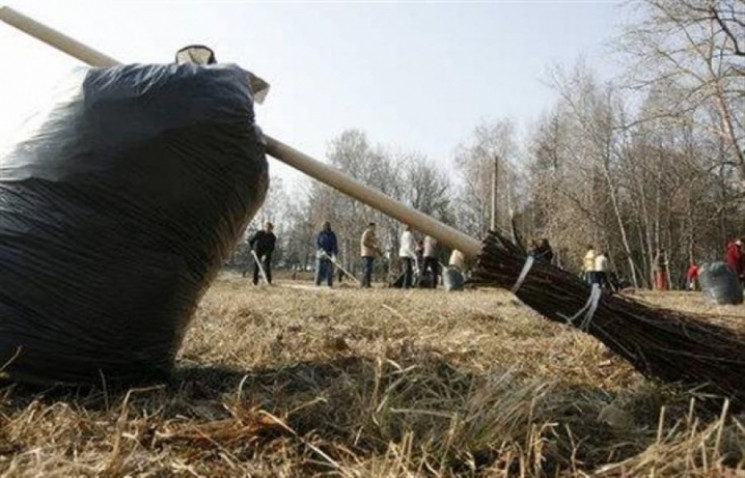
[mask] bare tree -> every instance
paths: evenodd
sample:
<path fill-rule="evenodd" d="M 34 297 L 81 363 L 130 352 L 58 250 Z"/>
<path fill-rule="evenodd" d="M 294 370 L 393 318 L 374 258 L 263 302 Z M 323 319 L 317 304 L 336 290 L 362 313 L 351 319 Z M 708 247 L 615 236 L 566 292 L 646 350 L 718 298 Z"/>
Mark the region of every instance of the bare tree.
<path fill-rule="evenodd" d="M 623 38 L 624 49 L 634 59 L 634 67 L 631 71 L 631 85 L 637 88 L 657 87 L 677 91 L 677 95 L 669 97 L 669 101 L 661 105 L 656 115 L 686 116 L 699 123 L 702 130 L 720 139 L 724 146 L 722 161 L 739 169 L 739 181 L 745 181 L 745 90 L 742 85 L 745 80 L 745 4 L 740 0 L 646 0 L 632 5 L 641 8 L 644 20 L 628 28 Z"/>
<path fill-rule="evenodd" d="M 500 159 L 500 175 L 497 187 L 499 195 L 497 204 L 502 205 L 497 212 L 497 226 L 505 230 L 509 229 L 511 214 L 510 210 L 514 207 L 516 192 L 516 163 L 519 151 L 514 125 L 510 120 L 504 119 L 491 123 L 483 123 L 477 126 L 468 140 L 457 147 L 456 164 L 459 171 L 460 185 L 458 195 L 458 225 L 465 231 L 476 236 L 484 236 L 490 226 L 492 191 L 492 176 L 495 155 Z"/>
<path fill-rule="evenodd" d="M 451 186 L 447 175 L 437 167 L 435 163 L 429 160 L 420 153 L 407 153 L 397 158 L 396 162 L 403 171 L 403 199 L 414 208 L 447 223 L 452 223 L 454 220 L 450 195 Z"/>

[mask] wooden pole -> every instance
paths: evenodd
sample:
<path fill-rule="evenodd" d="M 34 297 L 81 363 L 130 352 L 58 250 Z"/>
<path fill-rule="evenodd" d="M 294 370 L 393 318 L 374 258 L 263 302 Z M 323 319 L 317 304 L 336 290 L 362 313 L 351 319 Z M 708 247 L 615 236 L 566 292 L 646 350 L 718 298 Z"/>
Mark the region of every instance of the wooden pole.
<path fill-rule="evenodd" d="M 265 271 L 258 256 L 254 250 L 252 248 L 251 253 L 251 254 L 257 266 L 264 281 L 267 285 L 272 285 L 269 281 Z"/>
<path fill-rule="evenodd" d="M 414 209 L 372 188 L 266 134 L 267 153 L 273 157 L 338 190 L 402 222 L 423 233 L 434 237 L 447 246 L 462 251 L 466 256 L 474 257 L 481 249 L 481 242 Z M 0 7 L 0 20 L 1 20 L 69 55 L 93 66 L 108 67 L 120 64 L 118 61 L 64 34 L 38 22 L 8 7 Z"/>
<path fill-rule="evenodd" d="M 360 285 L 360 281 L 350 272 L 342 266 L 340 262 L 335 259 L 334 257 L 330 256 L 324 252 L 321 254 L 326 257 L 328 259 L 337 267 L 348 277 L 355 281 L 358 285 Z"/>
<path fill-rule="evenodd" d="M 450 247 L 461 251 L 469 257 L 475 256 L 481 249 L 481 242 L 463 233 L 395 200 L 376 190 L 367 186 L 339 171 L 267 135 L 267 153 L 279 160 L 332 187 L 404 223 L 411 225 L 413 229 L 420 231 L 435 238 Z"/>
<path fill-rule="evenodd" d="M 499 162 L 499 158 L 495 154 L 494 159 L 492 174 L 491 208 L 491 214 L 490 229 L 493 231 L 497 230 L 498 216 L 497 210 L 498 202 L 498 184 Z"/>
<path fill-rule="evenodd" d="M 120 64 L 117 60 L 89 47 L 82 43 L 23 14 L 12 9 L 4 6 L 0 8 L 0 20 L 49 45 L 87 64 L 100 67 L 108 67 Z"/>

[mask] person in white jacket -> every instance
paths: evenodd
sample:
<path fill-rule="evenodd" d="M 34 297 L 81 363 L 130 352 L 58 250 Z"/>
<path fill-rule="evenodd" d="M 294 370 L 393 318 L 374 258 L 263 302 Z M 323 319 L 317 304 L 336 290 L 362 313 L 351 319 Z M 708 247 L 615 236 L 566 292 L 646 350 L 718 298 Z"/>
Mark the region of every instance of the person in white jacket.
<path fill-rule="evenodd" d="M 416 251 L 418 246 L 413 234 L 409 225 L 406 225 L 400 241 L 399 257 L 402 259 L 404 271 L 403 289 L 409 289 L 413 284 L 413 270 L 417 257 Z"/>
<path fill-rule="evenodd" d="M 423 261 L 421 273 L 422 275 L 426 274 L 428 270 L 431 271 L 431 281 L 430 288 L 437 288 L 439 271 L 438 248 L 437 240 L 431 236 L 427 235 L 424 239 L 423 244 Z"/>

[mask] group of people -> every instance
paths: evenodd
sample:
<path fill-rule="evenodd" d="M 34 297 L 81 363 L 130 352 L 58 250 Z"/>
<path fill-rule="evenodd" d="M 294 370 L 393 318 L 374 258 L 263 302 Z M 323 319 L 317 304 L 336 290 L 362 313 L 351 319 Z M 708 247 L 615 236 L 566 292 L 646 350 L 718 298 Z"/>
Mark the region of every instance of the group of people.
<path fill-rule="evenodd" d="M 432 236 L 426 236 L 421 243 L 417 241 L 409 225 L 405 225 L 404 230 L 400 238 L 399 257 L 401 261 L 403 272 L 403 279 L 402 288 L 407 289 L 414 286 L 414 271 L 419 271 L 421 275 L 429 274 L 431 278 L 430 287 L 436 289 L 439 273 L 438 243 Z M 375 223 L 371 222 L 363 232 L 360 242 L 361 257 L 363 262 L 363 277 L 360 287 L 367 288 L 371 287 L 375 259 L 384 255 L 378 244 Z"/>
<path fill-rule="evenodd" d="M 435 288 L 438 282 L 439 272 L 438 243 L 432 236 L 426 236 L 420 243 L 416 239 L 410 226 L 406 225 L 400 239 L 399 255 L 403 271 L 403 288 L 414 287 L 415 271 L 419 272 L 419 276 L 430 274 L 430 287 Z M 316 265 L 315 284 L 319 286 L 324 283 L 332 288 L 334 277 L 334 266 L 338 264 L 336 259 L 339 253 L 338 239 L 329 221 L 325 221 L 315 239 L 316 253 Z M 253 284 L 258 284 L 262 272 L 269 284 L 272 280 L 272 255 L 276 246 L 276 237 L 273 232 L 273 223 L 266 222 L 263 229 L 251 235 L 248 241 L 254 259 Z M 362 273 L 361 288 L 371 288 L 375 260 L 384 255 L 379 243 L 374 222 L 370 222 L 362 233 L 360 241 L 360 255 L 362 262 Z"/>
<path fill-rule="evenodd" d="M 728 242 L 725 247 L 725 265 L 736 274 L 741 284 L 745 287 L 745 248 L 742 239 L 735 239 Z M 699 287 L 698 279 L 699 281 L 700 268 L 695 261 L 691 261 L 690 265 L 686 273 L 686 278 L 685 285 L 687 290 L 697 290 Z"/>
<path fill-rule="evenodd" d="M 425 236 L 422 241 L 417 240 L 410 226 L 405 224 L 400 240 L 398 255 L 401 261 L 403 276 L 402 287 L 406 289 L 415 286 L 415 277 L 429 276 L 428 285 L 435 289 L 439 281 L 440 269 L 438 241 L 430 236 Z M 325 221 L 316 238 L 315 244 L 317 249 L 315 284 L 319 287 L 323 282 L 332 287 L 334 268 L 339 251 L 337 238 L 329 221 Z M 258 231 L 248 239 L 254 258 L 253 283 L 258 284 L 262 272 L 268 283 L 272 282 L 272 255 L 276 246 L 276 237 L 273 232 L 274 228 L 272 222 L 267 222 L 262 230 Z M 375 261 L 385 255 L 379 245 L 375 222 L 370 222 L 364 230 L 360 239 L 360 255 L 362 263 L 362 273 L 361 288 L 371 288 Z M 588 245 L 583 261 L 582 271 L 585 280 L 590 284 L 596 284 L 605 289 L 613 289 L 609 271 L 609 260 L 604 250 L 596 250 L 593 245 Z M 736 239 L 729 242 L 726 247 L 726 264 L 737 274 L 741 281 L 745 284 L 745 248 L 741 239 Z M 667 257 L 664 249 L 658 249 L 653 259 L 654 285 L 655 290 L 667 290 L 670 288 Z M 529 252 L 536 261 L 554 263 L 554 252 L 546 238 L 539 241 L 532 241 Z M 697 288 L 699 267 L 692 261 L 686 275 L 686 285 L 689 290 Z"/>

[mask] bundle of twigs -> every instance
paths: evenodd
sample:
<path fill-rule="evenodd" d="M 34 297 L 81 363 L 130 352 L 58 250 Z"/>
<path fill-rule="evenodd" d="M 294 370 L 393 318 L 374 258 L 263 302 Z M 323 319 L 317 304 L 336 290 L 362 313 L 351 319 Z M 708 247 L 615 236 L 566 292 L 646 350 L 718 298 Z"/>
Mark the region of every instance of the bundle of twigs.
<path fill-rule="evenodd" d="M 603 292 L 590 319 L 584 313 L 572 321 L 568 319 L 587 307 L 592 288 L 574 275 L 550 264 L 535 261 L 516 293 L 520 300 L 550 320 L 573 325 L 594 336 L 616 353 L 632 364 L 634 368 L 646 376 L 730 398 L 741 404 L 745 403 L 745 334 L 709 322 L 703 317 L 665 309 L 651 307 L 617 294 Z M 497 232 L 491 232 L 485 240 L 471 283 L 512 289 L 526 262 L 526 252 Z"/>

